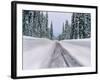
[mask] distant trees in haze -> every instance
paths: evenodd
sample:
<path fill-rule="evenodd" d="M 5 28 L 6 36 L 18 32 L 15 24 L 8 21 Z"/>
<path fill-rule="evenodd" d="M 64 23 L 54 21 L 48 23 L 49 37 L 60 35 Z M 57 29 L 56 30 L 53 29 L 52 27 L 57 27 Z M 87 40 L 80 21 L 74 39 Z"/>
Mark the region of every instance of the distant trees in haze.
<path fill-rule="evenodd" d="M 81 39 L 90 38 L 91 36 L 91 17 L 90 13 L 73 13 L 72 16 L 71 24 L 70 26 L 68 22 L 66 19 L 65 25 L 63 22 L 62 32 L 59 36 L 59 40 L 68 39 Z"/>
<path fill-rule="evenodd" d="M 70 39 L 70 26 L 68 22 L 68 20 L 66 20 L 65 23 L 62 24 L 63 28 L 62 26 L 62 33 L 58 36 L 59 38 L 59 40 Z"/>

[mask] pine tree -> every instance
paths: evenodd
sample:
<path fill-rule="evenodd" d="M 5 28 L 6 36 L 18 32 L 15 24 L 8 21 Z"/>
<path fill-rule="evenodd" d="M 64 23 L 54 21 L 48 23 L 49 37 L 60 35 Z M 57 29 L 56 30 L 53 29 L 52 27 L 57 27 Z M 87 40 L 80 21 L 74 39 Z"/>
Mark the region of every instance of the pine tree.
<path fill-rule="evenodd" d="M 85 20 L 84 24 L 85 22 L 84 33 L 84 38 L 90 38 L 91 36 L 91 17 L 90 13 L 85 13 Z"/>
<path fill-rule="evenodd" d="M 32 36 L 32 30 L 33 24 L 32 26 L 33 22 L 33 16 L 32 18 L 33 12 L 32 11 L 24 10 L 23 11 L 23 35 Z"/>
<path fill-rule="evenodd" d="M 33 30 L 32 35 L 34 37 L 40 37 L 40 24 L 41 26 L 40 21 L 40 12 L 38 11 L 33 11 L 34 15 L 33 16 L 33 25 L 32 32 Z"/>
<path fill-rule="evenodd" d="M 48 23 L 48 12 L 46 12 L 46 20 L 45 18 L 46 22 L 46 37 L 49 38 L 49 34 Z"/>
<path fill-rule="evenodd" d="M 53 25 L 51 21 L 51 23 L 50 27 L 51 25 L 50 30 L 50 37 L 52 41 L 53 38 Z"/>
<path fill-rule="evenodd" d="M 28 17 L 29 11 L 23 10 L 23 18 L 22 16 L 23 20 L 23 35 L 28 35 L 28 20 L 29 22 Z"/>
<path fill-rule="evenodd" d="M 79 29 L 78 34 L 78 38 L 81 39 L 83 38 L 84 34 L 84 13 L 80 13 L 79 16 L 80 14 L 79 18 L 79 22 L 78 31 Z"/>
<path fill-rule="evenodd" d="M 68 21 L 69 20 L 66 20 L 65 25 L 64 38 L 66 39 L 70 39 L 70 27 Z"/>
<path fill-rule="evenodd" d="M 60 37 L 60 41 L 61 40 L 65 39 L 65 24 L 63 22 L 63 24 L 62 27 L 63 25 L 62 30 L 62 34 L 58 37 Z"/>
<path fill-rule="evenodd" d="M 75 25 L 75 13 L 73 13 L 72 17 L 71 30 L 70 39 L 73 39 L 74 37 L 75 29 L 74 31 Z"/>
<path fill-rule="evenodd" d="M 77 38 L 81 39 L 86 38 L 90 38 L 91 30 L 91 17 L 89 13 L 73 13 L 72 18 L 71 32 L 70 37 L 72 39 L 79 39 Z"/>
<path fill-rule="evenodd" d="M 63 29 L 62 33 L 64 33 L 65 29 L 64 26 L 64 22 L 63 24 L 63 28 L 62 31 Z"/>

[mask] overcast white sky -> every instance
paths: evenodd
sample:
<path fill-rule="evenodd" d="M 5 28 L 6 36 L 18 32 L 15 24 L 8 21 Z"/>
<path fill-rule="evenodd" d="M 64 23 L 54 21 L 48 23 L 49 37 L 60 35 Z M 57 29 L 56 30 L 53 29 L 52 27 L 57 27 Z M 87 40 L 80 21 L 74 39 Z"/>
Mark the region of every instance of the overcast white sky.
<path fill-rule="evenodd" d="M 62 25 L 64 21 L 64 24 L 67 19 L 70 25 L 71 23 L 71 19 L 72 13 L 68 13 L 58 12 L 48 12 L 48 18 L 49 28 L 52 20 L 53 26 L 53 32 L 55 36 L 58 36 L 62 31 Z"/>

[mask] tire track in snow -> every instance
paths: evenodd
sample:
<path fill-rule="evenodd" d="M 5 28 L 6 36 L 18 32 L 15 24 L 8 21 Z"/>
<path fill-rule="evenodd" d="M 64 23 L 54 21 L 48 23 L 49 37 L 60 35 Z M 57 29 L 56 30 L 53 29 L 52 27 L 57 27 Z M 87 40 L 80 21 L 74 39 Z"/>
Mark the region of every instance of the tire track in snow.
<path fill-rule="evenodd" d="M 53 53 L 51 57 L 51 60 L 48 67 L 51 68 L 57 68 L 60 67 L 58 68 L 65 67 L 80 67 L 84 66 L 80 64 L 75 58 L 71 56 L 69 52 L 65 49 L 63 48 L 59 42 L 56 42 L 55 45 L 56 45 Z"/>

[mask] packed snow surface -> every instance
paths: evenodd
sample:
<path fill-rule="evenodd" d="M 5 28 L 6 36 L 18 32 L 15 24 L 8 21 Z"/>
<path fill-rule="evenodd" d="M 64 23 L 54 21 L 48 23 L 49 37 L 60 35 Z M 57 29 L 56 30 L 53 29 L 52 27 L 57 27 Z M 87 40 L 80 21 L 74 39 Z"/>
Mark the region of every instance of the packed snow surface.
<path fill-rule="evenodd" d="M 72 56 L 79 61 L 82 65 L 86 66 L 90 66 L 91 64 L 91 45 L 90 41 L 91 43 L 90 39 L 78 39 L 76 40 L 64 40 L 60 41 L 61 44 L 70 54 Z"/>
<path fill-rule="evenodd" d="M 63 40 L 61 41 L 51 40 L 44 38 L 38 38 L 23 36 L 23 68 L 24 70 L 31 69 L 49 68 L 58 67 L 68 67 L 64 61 L 69 62 L 67 63 L 72 63 L 71 65 L 74 66 L 74 65 L 77 66 L 77 65 L 90 66 L 91 62 L 91 56 L 90 51 L 91 47 L 90 43 L 90 39 L 86 39 L 82 40 L 84 39 L 76 40 Z M 74 64 L 73 61 L 71 59 L 75 60 L 75 62 Z M 66 59 L 63 59 L 64 58 Z"/>

